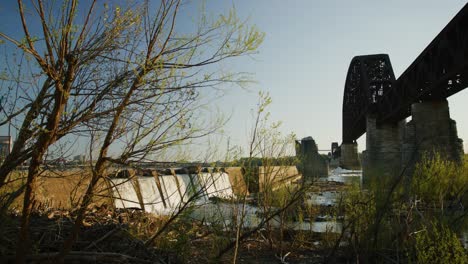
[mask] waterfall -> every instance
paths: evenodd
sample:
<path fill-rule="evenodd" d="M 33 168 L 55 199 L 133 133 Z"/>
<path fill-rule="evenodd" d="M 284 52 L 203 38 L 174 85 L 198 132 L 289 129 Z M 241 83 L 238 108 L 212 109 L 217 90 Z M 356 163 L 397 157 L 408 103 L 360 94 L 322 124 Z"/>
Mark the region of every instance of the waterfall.
<path fill-rule="evenodd" d="M 165 214 L 166 210 L 165 203 L 163 202 L 163 198 L 160 193 L 158 189 L 157 183 L 153 177 L 138 177 L 138 180 L 140 187 L 144 204 L 145 204 L 145 210 L 149 212 L 153 212 L 157 214 Z"/>
<path fill-rule="evenodd" d="M 145 211 L 161 215 L 167 215 L 177 211 L 182 206 L 194 195 L 199 195 L 194 202 L 198 204 L 206 204 L 211 197 L 215 197 L 227 199 L 234 197 L 232 186 L 228 174 L 224 173 L 200 173 L 197 175 L 179 174 L 171 175 L 164 175 L 156 176 L 159 178 L 151 177 L 137 176 L 133 179 L 129 179 L 115 178 L 111 180 L 113 186 L 114 201 L 116 208 L 141 208 L 137 192 L 140 191 Z M 140 188 L 134 188 L 137 183 Z"/>
<path fill-rule="evenodd" d="M 176 209 L 179 204 L 181 204 L 182 199 L 181 199 L 176 181 L 176 178 L 172 175 L 164 175 L 166 176 L 161 176 L 159 177 L 161 181 L 163 188 L 164 196 L 168 204 L 168 207 Z"/>
<path fill-rule="evenodd" d="M 202 173 L 198 175 L 202 185 L 206 187 L 206 196 L 210 198 L 210 197 L 229 198 L 234 196 L 233 190 L 229 178 L 228 174 L 224 173 Z"/>
<path fill-rule="evenodd" d="M 115 199 L 115 204 L 116 208 L 140 208 L 140 205 L 138 201 L 138 197 L 135 189 L 130 179 L 125 179 L 118 178 L 116 179 L 112 179 L 111 181 L 113 188 L 113 192 Z"/>
<path fill-rule="evenodd" d="M 192 183 L 191 176 L 187 174 L 176 174 L 175 176 L 179 184 L 179 188 L 180 192 L 182 195 L 182 201 L 186 203 L 192 194 L 193 196 L 198 189 L 196 186 L 197 186 L 197 182 Z M 196 185 L 191 185 L 194 184 Z"/>

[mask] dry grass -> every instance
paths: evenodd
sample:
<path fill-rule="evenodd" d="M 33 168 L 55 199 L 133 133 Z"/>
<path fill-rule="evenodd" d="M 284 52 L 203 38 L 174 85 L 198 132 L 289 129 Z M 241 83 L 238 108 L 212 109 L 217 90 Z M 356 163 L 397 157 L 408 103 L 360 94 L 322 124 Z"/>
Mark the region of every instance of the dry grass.
<path fill-rule="evenodd" d="M 36 183 L 35 198 L 35 206 L 45 206 L 51 208 L 71 209 L 76 208 L 83 196 L 90 181 L 91 175 L 89 171 L 81 169 L 73 169 L 65 171 L 47 170 L 42 172 Z M 90 206 L 98 206 L 104 204 L 113 204 L 109 189 L 102 178 L 96 186 L 93 202 Z M 26 177 L 27 171 L 15 171 L 9 176 L 8 183 L 0 191 L 0 195 L 17 190 L 26 182 Z M 22 208 L 23 194 L 12 203 L 11 208 L 18 209 Z"/>

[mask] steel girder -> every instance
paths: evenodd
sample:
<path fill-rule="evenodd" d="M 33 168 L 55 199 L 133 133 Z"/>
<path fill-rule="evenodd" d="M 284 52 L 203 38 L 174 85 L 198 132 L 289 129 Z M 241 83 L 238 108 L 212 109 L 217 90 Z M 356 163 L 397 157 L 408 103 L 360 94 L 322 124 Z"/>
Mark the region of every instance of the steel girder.
<path fill-rule="evenodd" d="M 396 85 L 398 98 L 393 98 L 394 101 L 398 101 L 399 107 L 386 112 L 382 120 L 400 120 L 409 116 L 411 104 L 417 102 L 444 99 L 464 89 L 468 86 L 468 3 L 458 13 L 445 27 L 423 51 L 398 79 Z"/>
<path fill-rule="evenodd" d="M 366 132 L 366 115 L 370 113 L 379 115 L 380 110 L 379 106 L 385 98 L 384 95 L 391 92 L 395 82 L 395 78 L 389 57 L 385 54 L 378 54 L 374 55 L 357 56 L 352 59 L 347 75 L 345 85 L 345 90 L 343 100 L 343 122 L 342 126 L 343 138 L 343 143 L 352 143 L 363 134 Z"/>
<path fill-rule="evenodd" d="M 411 115 L 410 108 L 412 104 L 417 102 L 444 99 L 468 87 L 468 3 L 462 9 L 424 50 L 396 81 L 395 80 L 388 55 L 383 54 L 375 55 L 357 56 L 351 61 L 346 80 L 343 104 L 343 143 L 350 143 L 366 132 L 366 114 L 375 114 L 378 122 L 397 122 Z"/>

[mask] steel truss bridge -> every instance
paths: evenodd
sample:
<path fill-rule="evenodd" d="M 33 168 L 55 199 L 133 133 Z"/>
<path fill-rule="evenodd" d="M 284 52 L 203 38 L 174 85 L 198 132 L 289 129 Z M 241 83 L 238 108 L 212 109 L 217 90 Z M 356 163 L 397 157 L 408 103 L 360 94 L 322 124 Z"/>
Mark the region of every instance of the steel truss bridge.
<path fill-rule="evenodd" d="M 432 41 L 397 80 L 395 77 L 389 56 L 385 54 L 378 54 L 353 57 L 349 67 L 346 78 L 343 102 L 342 139 L 344 143 L 352 143 L 366 132 L 366 116 L 370 114 L 374 115 L 379 123 L 397 122 L 411 115 L 411 104 L 423 101 L 442 100 L 468 87 L 468 3 L 458 13 Z"/>

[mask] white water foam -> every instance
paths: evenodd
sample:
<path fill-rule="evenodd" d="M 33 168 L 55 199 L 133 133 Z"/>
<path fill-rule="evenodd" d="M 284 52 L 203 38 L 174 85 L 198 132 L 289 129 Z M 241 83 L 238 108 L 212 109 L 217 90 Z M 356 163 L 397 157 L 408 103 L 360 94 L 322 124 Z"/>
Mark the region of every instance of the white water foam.
<path fill-rule="evenodd" d="M 175 175 L 163 175 L 158 177 L 161 184 L 161 193 L 154 177 L 136 177 L 139 184 L 145 211 L 161 215 L 168 215 L 178 210 L 194 195 L 200 195 L 194 202 L 199 205 L 208 203 L 210 197 L 229 198 L 234 197 L 234 195 L 228 174 L 224 173 L 201 173 L 198 175 L 179 174 Z M 122 179 L 118 178 L 110 180 L 114 186 L 113 190 L 115 199 L 115 204 L 116 208 L 140 208 L 138 197 L 132 182 L 128 179 Z"/>
<path fill-rule="evenodd" d="M 228 174 L 224 173 L 200 173 L 198 176 L 201 186 L 205 186 L 206 194 L 208 198 L 214 197 L 225 198 L 230 198 L 234 196 L 234 195 Z"/>
<path fill-rule="evenodd" d="M 115 204 L 116 208 L 140 208 L 140 204 L 139 204 L 137 195 L 132 183 L 131 183 L 130 179 L 122 179 L 119 178 L 111 180 L 111 184 L 114 186 L 113 190 L 113 194 L 115 198 Z"/>
<path fill-rule="evenodd" d="M 139 177 L 138 179 L 143 200 L 145 207 L 145 211 L 152 212 L 159 214 L 167 214 L 167 209 L 164 205 L 163 198 L 157 186 L 155 179 L 152 177 Z"/>

